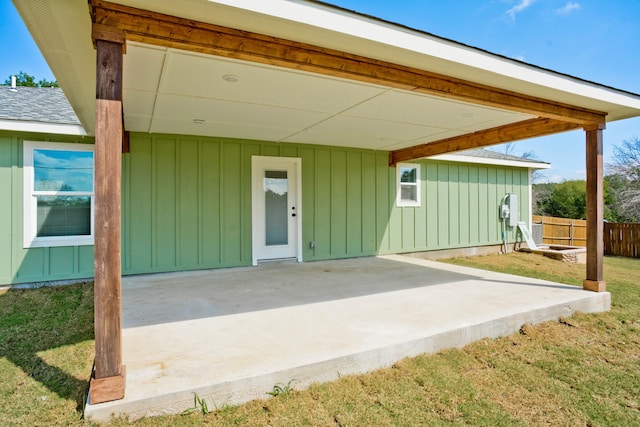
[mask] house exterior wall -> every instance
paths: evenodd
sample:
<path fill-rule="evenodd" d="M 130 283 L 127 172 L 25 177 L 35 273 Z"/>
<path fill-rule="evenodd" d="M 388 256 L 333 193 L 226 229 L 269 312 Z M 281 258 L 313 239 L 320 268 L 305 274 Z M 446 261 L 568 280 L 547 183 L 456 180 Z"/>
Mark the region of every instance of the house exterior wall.
<path fill-rule="evenodd" d="M 93 277 L 93 246 L 73 246 L 59 247 L 23 248 L 23 202 L 23 140 L 30 140 L 75 143 L 93 143 L 93 138 L 72 137 L 60 135 L 0 132 L 0 284 L 66 280 Z"/>
<path fill-rule="evenodd" d="M 501 242 L 500 225 L 498 221 L 498 204 L 505 192 L 519 193 L 520 218 L 529 218 L 528 169 L 420 160 L 422 174 L 421 207 L 396 208 L 396 170 L 388 166 L 388 153 L 361 149 L 168 135 L 131 134 L 131 153 L 124 156 L 123 211 L 123 274 L 251 265 L 251 155 L 302 158 L 302 232 L 303 260 L 308 261 L 497 244 Z"/>
<path fill-rule="evenodd" d="M 388 152 L 349 148 L 169 135 L 130 134 L 130 153 L 123 155 L 122 244 L 123 274 L 130 274 L 251 265 L 251 155 L 302 158 L 302 255 L 306 261 L 500 244 L 501 240 L 498 205 L 505 192 L 519 193 L 521 220 L 529 218 L 529 178 L 528 169 L 430 160 L 415 161 L 421 168 L 421 207 L 396 207 L 396 169 L 388 167 Z M 91 277 L 93 272 L 93 248 L 89 246 L 22 249 L 22 139 L 75 142 L 79 139 L 38 135 L 14 136 L 0 134 L 0 197 L 12 203 L 0 205 L 0 228 L 12 232 L 0 240 L 0 283 L 18 283 Z"/>

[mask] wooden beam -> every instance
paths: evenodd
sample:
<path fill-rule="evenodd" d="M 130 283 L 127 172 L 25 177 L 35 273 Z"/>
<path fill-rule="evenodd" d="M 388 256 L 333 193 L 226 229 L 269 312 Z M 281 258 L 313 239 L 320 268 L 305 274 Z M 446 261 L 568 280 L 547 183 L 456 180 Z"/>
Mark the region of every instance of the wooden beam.
<path fill-rule="evenodd" d="M 123 30 L 118 29 L 113 27 L 99 24 L 92 24 L 92 38 L 94 41 L 94 45 L 96 40 L 108 41 L 113 42 L 119 44 L 124 47 L 126 42 L 126 36 Z"/>
<path fill-rule="evenodd" d="M 94 23 L 120 29 L 125 32 L 128 40 L 271 65 L 381 85 L 461 101 L 585 125 L 605 122 L 605 113 L 542 99 L 435 73 L 317 46 L 181 18 L 98 0 L 91 0 Z"/>
<path fill-rule="evenodd" d="M 604 236 L 604 193 L 603 170 L 603 132 L 601 127 L 586 128 L 586 159 L 587 181 L 586 201 L 587 237 L 587 254 L 586 277 L 583 283 L 583 288 L 591 291 L 602 292 L 606 291 L 606 283 L 603 276 Z"/>
<path fill-rule="evenodd" d="M 95 345 L 95 364 L 94 377 L 90 386 L 90 402 L 94 404 L 123 398 L 125 378 L 122 363 L 121 332 L 121 165 L 123 141 L 122 114 L 122 75 L 123 53 L 122 44 L 115 42 L 96 39 L 96 118 L 95 141 L 95 202 L 94 225 L 95 232 L 94 253 L 95 282 L 94 287 Z"/>
<path fill-rule="evenodd" d="M 557 133 L 575 129 L 581 127 L 575 123 L 563 122 L 546 118 L 538 118 L 501 126 L 485 130 L 433 142 L 397 150 L 390 152 L 388 163 L 392 166 L 400 162 L 456 151 L 493 145 L 513 141 Z"/>

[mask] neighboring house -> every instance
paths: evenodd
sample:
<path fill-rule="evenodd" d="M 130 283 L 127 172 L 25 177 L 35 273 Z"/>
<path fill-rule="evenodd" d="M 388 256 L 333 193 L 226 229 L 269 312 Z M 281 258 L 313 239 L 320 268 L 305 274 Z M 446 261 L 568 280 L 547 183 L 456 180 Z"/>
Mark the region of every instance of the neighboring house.
<path fill-rule="evenodd" d="M 120 0 L 116 2 L 76 0 L 36 0 L 15 4 L 87 133 L 95 138 L 94 171 L 85 144 L 58 145 L 55 153 L 40 141 L 81 142 L 82 137 L 61 139 L 40 135 L 7 136 L 1 148 L 11 155 L 1 173 L 10 177 L 12 188 L 0 190 L 11 207 L 2 206 L 2 218 L 11 217 L 13 237 L 1 247 L 4 273 L 10 282 L 82 276 L 95 258 L 95 375 L 90 388 L 91 404 L 122 398 L 126 384 L 121 351 L 121 274 L 246 265 L 269 259 L 295 258 L 300 261 L 494 244 L 499 243 L 498 202 L 507 191 L 519 194 L 521 218 L 529 217 L 527 168 L 422 159 L 426 157 L 579 129 L 585 131 L 588 233 L 585 290 L 606 291 L 603 273 L 603 135 L 607 122 L 640 116 L 640 96 L 507 58 L 420 31 L 315 1 L 297 0 Z M 64 222 L 46 223 L 47 236 L 38 235 L 38 225 L 50 211 L 84 220 L 78 229 Z M 21 164 L 39 169 L 25 188 L 27 215 L 19 205 L 23 189 Z M 95 175 L 95 187 L 87 177 L 88 170 Z"/>
<path fill-rule="evenodd" d="M 252 265 L 252 245 L 251 154 L 278 154 L 301 159 L 301 206 L 296 207 L 302 218 L 300 261 L 310 261 L 393 253 L 491 246 L 499 250 L 501 234 L 497 205 L 506 193 L 519 194 L 520 219 L 530 222 L 530 169 L 548 167 L 548 164 L 481 149 L 417 160 L 398 168 L 389 168 L 387 151 L 206 137 L 130 134 L 130 152 L 123 155 L 123 256 L 122 273 L 127 274 Z M 93 166 L 93 138 L 86 135 L 61 89 L 1 86 L 0 91 L 0 174 L 0 192 L 9 202 L 0 207 L 0 228 L 11 231 L 0 242 L 0 283 L 9 284 L 89 278 L 93 276 L 92 189 L 93 171 L 85 168 Z M 283 230 L 275 221 L 265 228 L 270 238 L 277 239 Z M 269 204 L 287 203 L 271 191 Z M 270 178 L 278 186 L 279 177 Z M 79 177 L 85 181 L 78 189 Z"/>

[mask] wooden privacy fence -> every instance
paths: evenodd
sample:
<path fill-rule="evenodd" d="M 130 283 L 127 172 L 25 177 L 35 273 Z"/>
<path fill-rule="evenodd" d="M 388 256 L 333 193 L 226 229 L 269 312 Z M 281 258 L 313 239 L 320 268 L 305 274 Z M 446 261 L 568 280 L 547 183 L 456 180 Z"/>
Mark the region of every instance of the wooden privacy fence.
<path fill-rule="evenodd" d="M 533 224 L 542 224 L 542 243 L 549 245 L 557 245 L 586 246 L 587 229 L 585 220 L 580 220 L 533 215 L 532 220 Z M 623 256 L 628 257 L 640 258 L 640 224 L 636 223 L 604 223 L 604 234 L 603 238 L 605 255 Z"/>
<path fill-rule="evenodd" d="M 532 219 L 533 224 L 542 224 L 542 235 L 544 244 L 550 244 L 576 246 L 586 246 L 586 241 L 587 231 L 586 220 L 571 219 L 534 215 L 533 214 Z"/>
<path fill-rule="evenodd" d="M 636 223 L 604 223 L 604 245 L 605 255 L 615 255 L 629 257 L 640 258 L 640 224 Z"/>

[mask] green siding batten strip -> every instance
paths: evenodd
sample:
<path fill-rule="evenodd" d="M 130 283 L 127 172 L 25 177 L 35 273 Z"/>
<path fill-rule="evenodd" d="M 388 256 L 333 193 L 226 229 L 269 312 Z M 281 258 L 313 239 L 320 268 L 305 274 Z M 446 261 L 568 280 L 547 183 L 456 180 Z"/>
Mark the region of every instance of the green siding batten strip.
<path fill-rule="evenodd" d="M 155 201 L 154 205 L 155 229 L 155 268 L 173 270 L 177 268 L 176 261 L 176 221 L 177 201 L 176 186 L 178 167 L 176 160 L 176 143 L 174 139 L 162 138 L 154 141 L 155 184 Z"/>
<path fill-rule="evenodd" d="M 346 254 L 360 254 L 364 253 L 363 248 L 362 224 L 363 220 L 362 213 L 363 209 L 362 190 L 362 152 L 349 151 L 347 154 L 347 160 L 346 205 L 347 209 L 346 238 Z"/>
<path fill-rule="evenodd" d="M 471 239 L 470 235 L 471 217 L 475 216 L 471 208 L 469 173 L 469 167 L 466 165 L 460 165 L 458 171 L 458 203 L 459 209 L 458 213 L 459 219 L 459 232 L 458 245 L 463 246 L 469 246 Z"/>
<path fill-rule="evenodd" d="M 376 204 L 376 154 L 372 152 L 362 152 L 362 160 L 361 177 L 358 183 L 362 203 L 359 212 L 361 220 L 360 228 L 362 253 L 368 255 L 375 254 L 379 246 L 377 239 L 376 212 L 377 207 Z"/>
<path fill-rule="evenodd" d="M 333 150 L 331 158 L 331 197 L 330 201 L 331 211 L 331 244 L 330 253 L 332 257 L 340 258 L 347 256 L 347 201 L 348 197 L 347 190 L 347 169 L 346 152 L 342 150 Z"/>
<path fill-rule="evenodd" d="M 197 268 L 199 265 L 199 255 L 201 230 L 199 228 L 200 207 L 199 204 L 199 174 L 197 166 L 198 164 L 198 155 L 199 141 L 190 140 L 180 140 L 180 148 L 179 211 L 179 223 L 177 236 L 179 243 L 179 265 L 184 268 Z"/>
<path fill-rule="evenodd" d="M 301 205 L 298 209 L 304 213 L 302 216 L 302 253 L 303 261 L 313 260 L 315 257 L 315 248 L 312 248 L 311 242 L 315 242 L 316 238 L 315 231 L 315 225 L 316 216 L 313 208 L 315 204 L 316 191 L 315 184 L 314 147 L 300 147 L 298 154 L 302 161 L 302 183 L 303 187 Z"/>
<path fill-rule="evenodd" d="M 481 216 L 479 213 L 480 206 L 479 205 L 479 171 L 477 166 L 469 166 L 468 182 L 469 182 L 468 190 L 469 204 L 469 224 L 468 228 L 469 234 L 469 245 L 477 245 L 480 241 L 480 220 Z"/>

